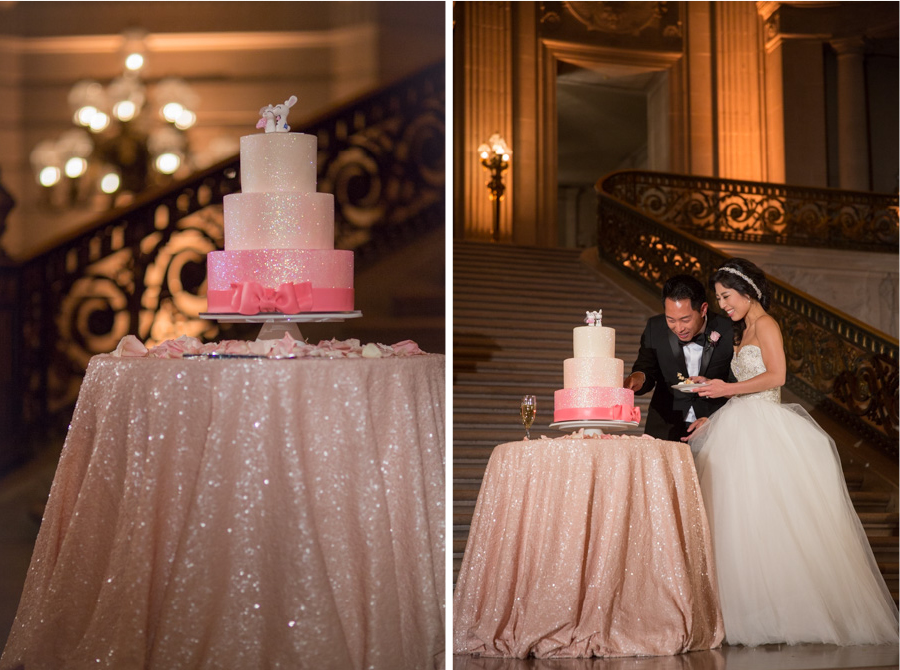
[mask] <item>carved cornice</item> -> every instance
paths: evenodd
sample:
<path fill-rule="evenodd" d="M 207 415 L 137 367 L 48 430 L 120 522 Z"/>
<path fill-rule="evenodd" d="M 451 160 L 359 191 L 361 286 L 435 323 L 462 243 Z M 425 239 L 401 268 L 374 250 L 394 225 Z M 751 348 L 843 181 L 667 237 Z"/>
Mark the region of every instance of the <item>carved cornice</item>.
<path fill-rule="evenodd" d="M 861 36 L 850 36 L 830 40 L 829 43 L 832 46 L 839 56 L 848 55 L 861 55 L 865 53 L 867 46 L 867 40 Z"/>
<path fill-rule="evenodd" d="M 683 56 L 682 52 L 642 50 L 602 46 L 555 40 L 545 38 L 542 41 L 544 45 L 557 59 L 589 69 L 594 69 L 598 63 L 615 63 L 622 66 L 628 66 L 649 71 L 654 71 L 667 68 L 678 62 Z"/>
<path fill-rule="evenodd" d="M 610 2 L 590 1 L 586 2 L 566 1 L 563 5 L 572 15 L 590 31 L 594 31 L 622 35 L 637 35 L 647 28 L 658 22 L 665 10 L 666 2 Z"/>
<path fill-rule="evenodd" d="M 782 2 L 763 1 L 757 1 L 757 12 L 763 21 L 767 21 L 781 8 Z"/>

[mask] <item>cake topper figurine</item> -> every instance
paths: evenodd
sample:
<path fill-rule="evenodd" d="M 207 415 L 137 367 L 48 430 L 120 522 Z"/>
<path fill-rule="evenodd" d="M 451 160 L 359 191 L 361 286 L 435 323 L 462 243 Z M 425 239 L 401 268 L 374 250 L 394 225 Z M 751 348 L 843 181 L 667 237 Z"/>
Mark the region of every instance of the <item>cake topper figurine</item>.
<path fill-rule="evenodd" d="M 593 311 L 586 311 L 586 316 L 584 320 L 588 326 L 601 326 L 602 314 L 602 310 L 591 312 Z"/>
<path fill-rule="evenodd" d="M 290 127 L 287 123 L 287 117 L 291 107 L 295 105 L 297 101 L 297 97 L 292 95 L 283 103 L 276 105 L 267 105 L 261 108 L 259 113 L 261 118 L 255 127 L 260 129 L 264 128 L 266 133 L 275 132 L 290 132 Z"/>

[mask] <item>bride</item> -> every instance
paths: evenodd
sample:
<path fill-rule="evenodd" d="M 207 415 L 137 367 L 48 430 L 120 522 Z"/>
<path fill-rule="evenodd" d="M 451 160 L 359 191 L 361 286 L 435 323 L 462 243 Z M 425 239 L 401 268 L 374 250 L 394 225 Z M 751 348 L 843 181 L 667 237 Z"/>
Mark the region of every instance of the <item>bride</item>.
<path fill-rule="evenodd" d="M 730 401 L 709 419 L 701 419 L 690 427 L 688 440 L 696 457 L 697 470 L 713 536 L 720 599 L 728 643 L 752 646 L 774 642 L 844 644 L 897 643 L 897 609 L 879 571 L 860 522 L 849 497 L 834 442 L 799 405 L 780 405 L 780 387 L 785 383 L 786 363 L 779 324 L 767 313 L 771 295 L 764 273 L 748 260 L 734 258 L 723 265 L 711 277 L 719 306 L 734 322 L 735 355 L 732 364 L 737 383 L 693 377 L 708 384 L 699 391 L 703 397 L 731 397 Z"/>

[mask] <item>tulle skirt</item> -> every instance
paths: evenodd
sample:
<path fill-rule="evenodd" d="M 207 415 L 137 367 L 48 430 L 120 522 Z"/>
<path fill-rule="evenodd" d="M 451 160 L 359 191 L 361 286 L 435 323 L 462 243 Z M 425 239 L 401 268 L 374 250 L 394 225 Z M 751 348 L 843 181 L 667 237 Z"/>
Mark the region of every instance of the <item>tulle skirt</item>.
<path fill-rule="evenodd" d="M 727 643 L 751 645 L 778 643 L 872 644 L 898 642 L 897 609 L 879 571 L 863 529 L 849 497 L 834 442 L 799 405 L 782 405 L 762 398 L 749 396 L 732 398 L 691 441 L 712 534 Z"/>

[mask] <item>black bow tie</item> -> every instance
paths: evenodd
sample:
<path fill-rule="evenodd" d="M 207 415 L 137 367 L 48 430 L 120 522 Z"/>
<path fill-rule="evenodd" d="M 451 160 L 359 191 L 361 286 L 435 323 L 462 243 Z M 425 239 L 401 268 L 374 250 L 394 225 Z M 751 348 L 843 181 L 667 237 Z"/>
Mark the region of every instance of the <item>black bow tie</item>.
<path fill-rule="evenodd" d="M 696 335 L 693 339 L 686 341 L 679 340 L 680 345 L 683 347 L 691 343 L 695 343 L 701 346 L 701 347 L 705 345 L 706 336 L 706 332 L 701 332 Z"/>

